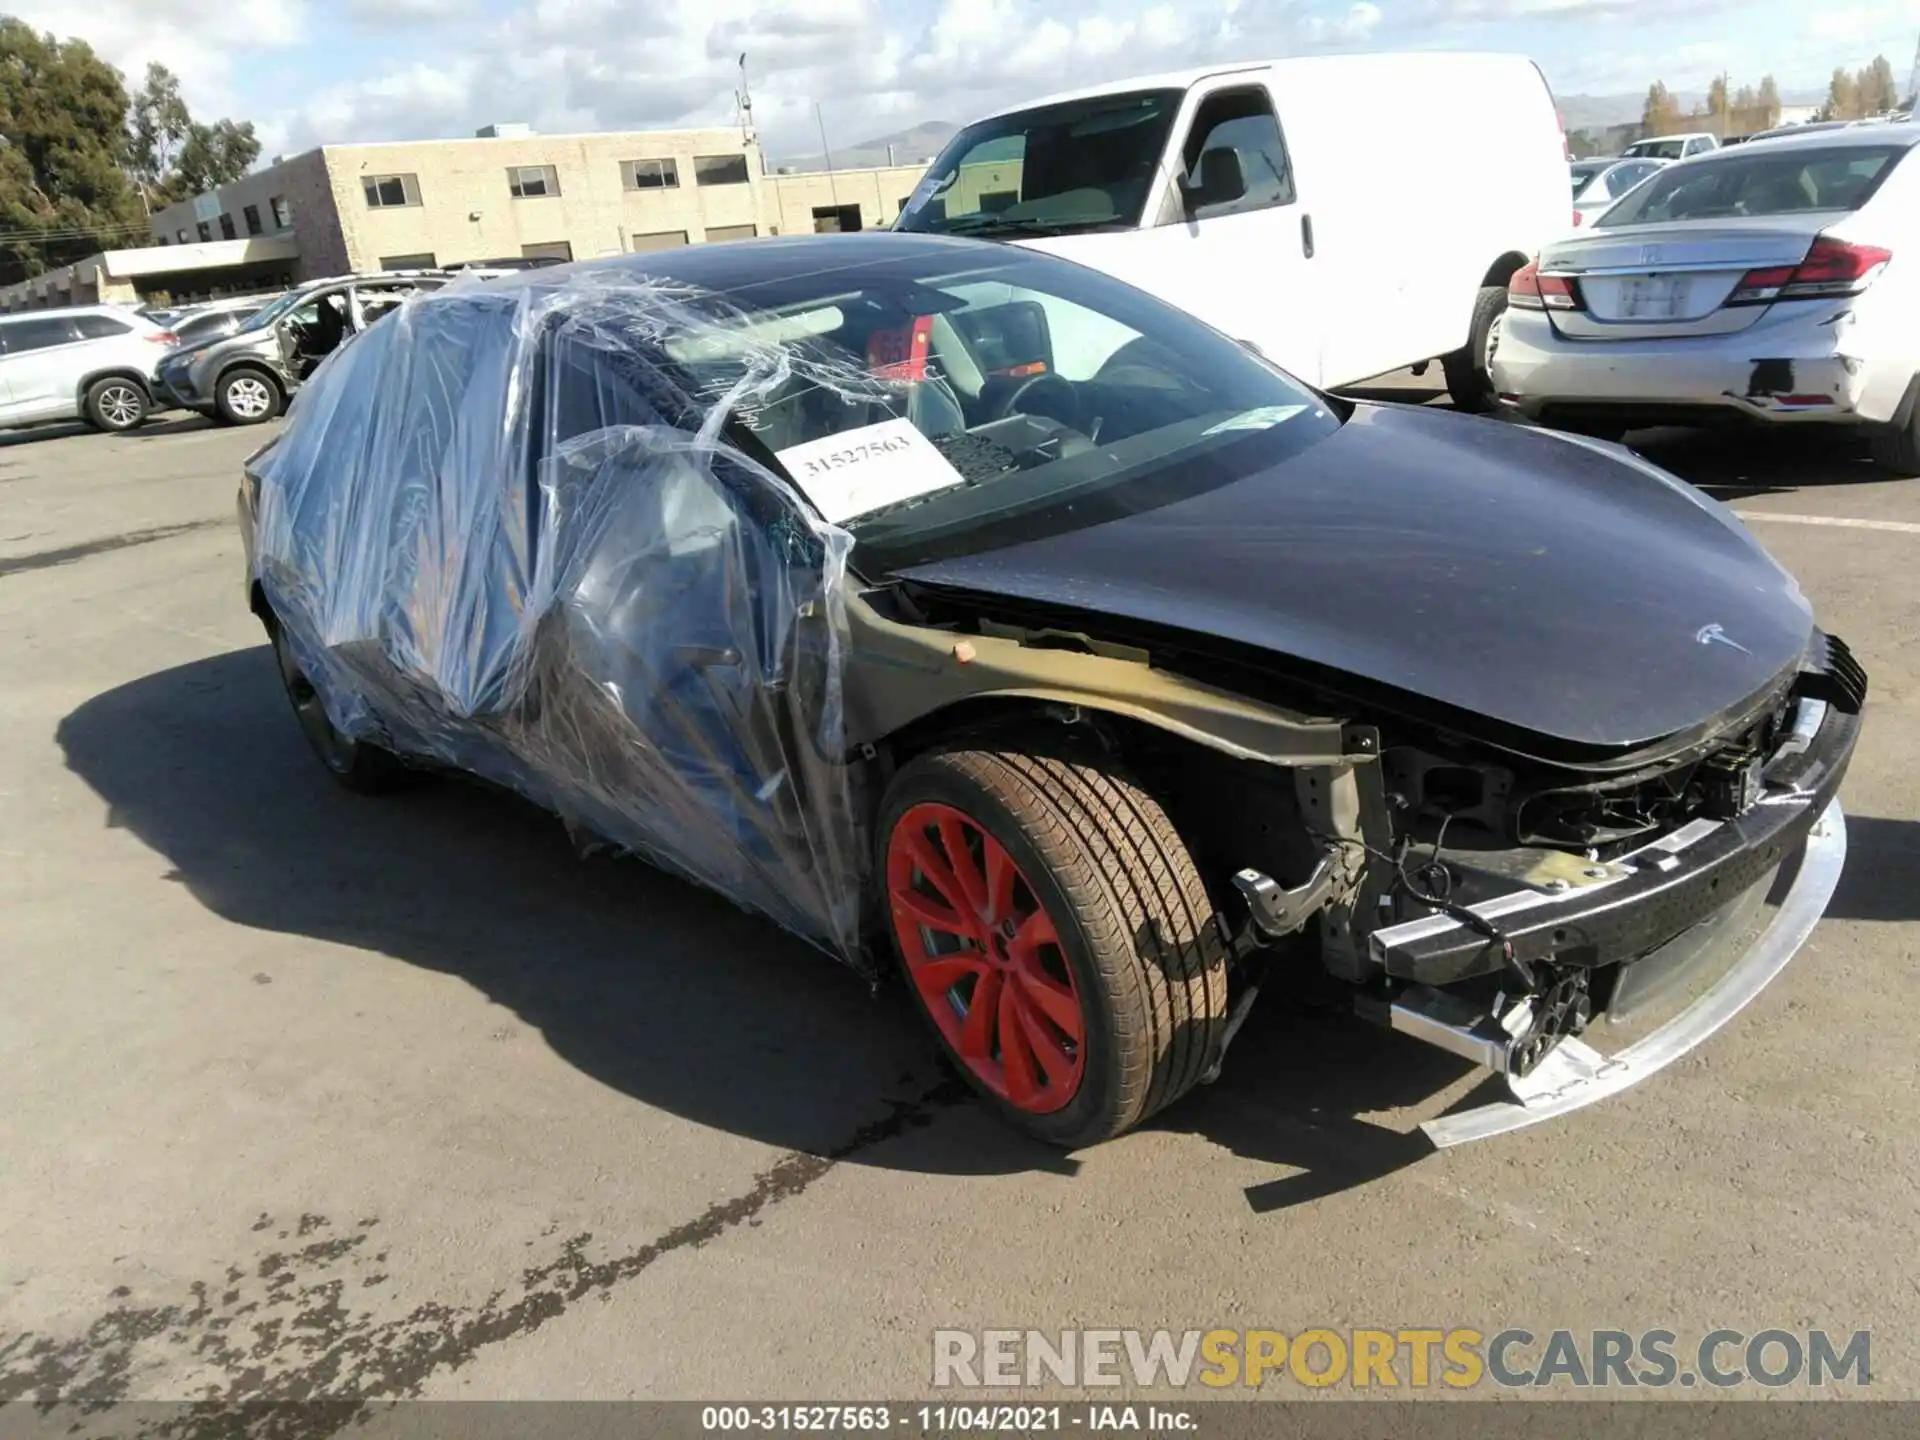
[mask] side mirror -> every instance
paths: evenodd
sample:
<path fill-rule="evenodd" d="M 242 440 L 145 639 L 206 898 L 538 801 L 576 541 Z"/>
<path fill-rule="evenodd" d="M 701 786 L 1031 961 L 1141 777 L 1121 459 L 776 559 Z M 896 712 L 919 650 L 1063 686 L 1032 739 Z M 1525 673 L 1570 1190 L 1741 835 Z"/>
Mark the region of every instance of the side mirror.
<path fill-rule="evenodd" d="M 1238 152 L 1230 147 L 1222 146 L 1205 150 L 1200 158 L 1198 183 L 1182 182 L 1182 193 L 1189 213 L 1203 206 L 1229 203 L 1244 198 L 1246 186 Z"/>

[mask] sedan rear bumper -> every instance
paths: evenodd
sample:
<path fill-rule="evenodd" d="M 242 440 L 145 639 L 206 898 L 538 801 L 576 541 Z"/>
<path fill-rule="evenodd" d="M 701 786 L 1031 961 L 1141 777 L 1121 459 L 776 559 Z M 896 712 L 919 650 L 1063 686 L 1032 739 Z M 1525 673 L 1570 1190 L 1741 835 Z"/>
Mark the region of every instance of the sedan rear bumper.
<path fill-rule="evenodd" d="M 1503 320 L 1492 370 L 1502 405 L 1528 418 L 1548 423 L 1615 417 L 1621 422 L 1732 419 L 1769 424 L 1880 424 L 1891 420 L 1914 372 L 1908 360 L 1849 351 L 1836 324 L 1759 324 L 1729 335 L 1635 340 L 1571 340 L 1555 332 L 1544 312 L 1508 311 Z"/>

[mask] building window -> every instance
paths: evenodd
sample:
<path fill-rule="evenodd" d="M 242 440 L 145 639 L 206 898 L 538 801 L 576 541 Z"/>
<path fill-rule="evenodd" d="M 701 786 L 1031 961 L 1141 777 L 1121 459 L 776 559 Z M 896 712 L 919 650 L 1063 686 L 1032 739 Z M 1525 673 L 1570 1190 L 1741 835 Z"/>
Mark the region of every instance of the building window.
<path fill-rule="evenodd" d="M 248 236 L 257 236 L 263 234 L 263 227 L 258 207 L 254 205 L 243 206 L 243 216 Z"/>
<path fill-rule="evenodd" d="M 380 270 L 387 271 L 438 268 L 436 253 L 430 252 L 416 253 L 381 257 L 379 261 Z"/>
<path fill-rule="evenodd" d="M 688 243 L 687 232 L 683 230 L 659 232 L 631 235 L 629 239 L 629 250 L 636 253 L 656 251 L 680 247 Z"/>
<path fill-rule="evenodd" d="M 521 245 L 521 257 L 531 260 L 541 260 L 567 262 L 573 259 L 570 241 L 556 241 Z"/>
<path fill-rule="evenodd" d="M 859 231 L 862 227 L 862 214 L 858 204 L 812 208 L 815 233 L 838 233 Z"/>
<path fill-rule="evenodd" d="M 421 205 L 416 174 L 363 175 L 363 191 L 368 208 L 394 208 Z"/>
<path fill-rule="evenodd" d="M 694 156 L 693 161 L 693 183 L 698 184 L 747 184 L 747 156 Z"/>
<path fill-rule="evenodd" d="M 177 230 L 176 237 L 177 243 L 185 244 L 189 242 L 189 232 L 185 227 L 181 227 Z"/>
<path fill-rule="evenodd" d="M 717 156 L 697 156 L 693 159 L 696 185 L 713 185 L 744 184 L 750 180 L 747 159 L 744 154 Z"/>
<path fill-rule="evenodd" d="M 678 188 L 677 164 L 673 158 L 655 158 L 621 162 L 623 185 L 628 190 Z"/>
<path fill-rule="evenodd" d="M 708 242 L 715 242 L 737 240 L 757 237 L 758 228 L 752 224 L 727 226 L 710 226 L 706 228 L 705 237 Z"/>
<path fill-rule="evenodd" d="M 516 198 L 536 198 L 558 196 L 560 192 L 555 166 L 533 166 L 510 167 L 507 172 L 511 193 Z"/>
<path fill-rule="evenodd" d="M 290 202 L 283 196 L 273 196 L 268 203 L 276 231 L 290 229 L 292 222 L 292 208 Z"/>
<path fill-rule="evenodd" d="M 197 235 L 199 240 L 203 242 L 210 241 L 212 237 L 209 221 L 198 221 L 197 226 Z"/>
<path fill-rule="evenodd" d="M 224 213 L 218 218 L 223 238 L 229 240 L 237 238 L 237 232 L 234 220 L 231 214 Z"/>

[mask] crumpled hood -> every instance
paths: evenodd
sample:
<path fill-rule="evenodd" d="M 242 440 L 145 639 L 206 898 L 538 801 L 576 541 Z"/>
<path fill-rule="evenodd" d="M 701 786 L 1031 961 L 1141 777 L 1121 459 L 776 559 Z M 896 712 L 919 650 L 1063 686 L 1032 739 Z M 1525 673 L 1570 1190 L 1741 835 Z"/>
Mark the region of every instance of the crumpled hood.
<path fill-rule="evenodd" d="M 1633 747 L 1706 723 L 1754 698 L 1804 655 L 1812 627 L 1810 608 L 1795 583 L 1723 507 L 1623 450 L 1515 426 L 1406 407 L 1361 405 L 1339 431 L 1270 469 L 1177 503 L 1006 547 L 905 569 L 903 578 L 1225 638 L 1578 746 Z"/>

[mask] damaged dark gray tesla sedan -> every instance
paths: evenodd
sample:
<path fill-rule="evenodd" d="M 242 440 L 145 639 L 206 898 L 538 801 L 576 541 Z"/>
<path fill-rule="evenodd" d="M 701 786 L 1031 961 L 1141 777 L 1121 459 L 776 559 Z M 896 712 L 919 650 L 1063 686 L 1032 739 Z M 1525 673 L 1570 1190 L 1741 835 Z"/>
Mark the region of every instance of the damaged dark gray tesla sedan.
<path fill-rule="evenodd" d="M 430 771 L 465 771 L 537 798 L 575 826 L 730 896 L 872 976 L 897 962 L 944 1048 L 990 1105 L 1040 1137 L 1078 1146 L 1118 1134 L 1213 1076 L 1258 991 L 1330 991 L 1355 1013 L 1504 1074 L 1511 1096 L 1428 1122 L 1439 1145 L 1510 1129 L 1619 1091 L 1705 1039 L 1782 969 L 1825 909 L 1845 850 L 1836 791 L 1856 739 L 1866 677 L 1780 569 L 1727 511 L 1622 449 L 1487 421 L 1343 401 L 1307 390 L 1237 343 L 1118 281 L 1018 247 L 879 234 L 764 240 L 592 262 L 420 297 L 331 357 L 300 397 L 284 433 L 250 461 L 242 497 L 251 593 L 307 739 L 339 781 L 369 791 Z"/>

